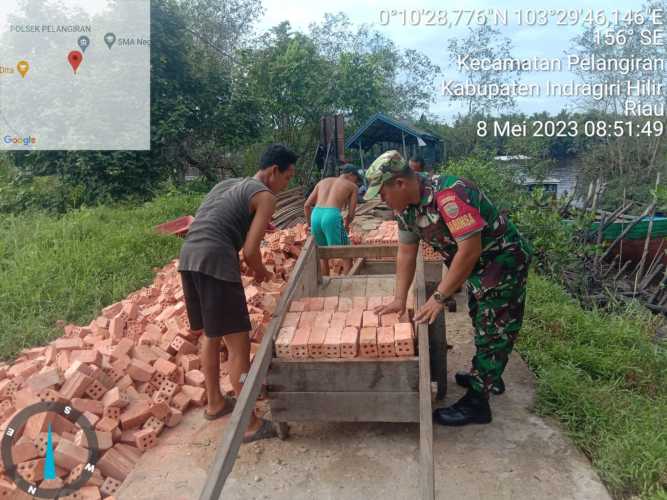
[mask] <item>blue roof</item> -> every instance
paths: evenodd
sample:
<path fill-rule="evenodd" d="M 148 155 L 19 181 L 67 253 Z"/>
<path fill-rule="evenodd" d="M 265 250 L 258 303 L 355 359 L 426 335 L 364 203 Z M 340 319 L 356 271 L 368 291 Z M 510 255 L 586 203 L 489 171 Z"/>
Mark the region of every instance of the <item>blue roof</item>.
<path fill-rule="evenodd" d="M 376 113 L 361 127 L 350 137 L 346 143 L 346 148 L 358 148 L 360 139 L 362 149 L 368 149 L 378 142 L 387 142 L 402 143 L 404 133 L 406 144 L 411 144 L 417 142 L 417 137 L 427 143 L 441 142 L 440 138 L 431 133 L 418 128 L 407 122 L 400 120 L 394 119 L 382 113 Z"/>

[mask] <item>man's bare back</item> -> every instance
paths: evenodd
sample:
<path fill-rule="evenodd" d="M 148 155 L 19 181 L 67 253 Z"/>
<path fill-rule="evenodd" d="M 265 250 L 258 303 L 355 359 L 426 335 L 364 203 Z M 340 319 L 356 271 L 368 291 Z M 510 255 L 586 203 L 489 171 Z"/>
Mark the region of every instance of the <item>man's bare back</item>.
<path fill-rule="evenodd" d="M 349 205 L 351 197 L 357 193 L 357 185 L 354 183 L 342 177 L 327 178 L 320 181 L 315 188 L 316 195 L 315 206 L 337 208 L 342 210 Z"/>

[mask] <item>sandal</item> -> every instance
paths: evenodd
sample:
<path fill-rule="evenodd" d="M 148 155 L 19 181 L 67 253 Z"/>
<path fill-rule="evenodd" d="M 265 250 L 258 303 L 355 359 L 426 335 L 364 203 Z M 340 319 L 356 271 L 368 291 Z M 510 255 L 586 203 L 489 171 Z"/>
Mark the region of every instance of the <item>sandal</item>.
<path fill-rule="evenodd" d="M 223 408 L 214 414 L 209 414 L 204 408 L 204 418 L 208 420 L 214 420 L 229 414 L 234 410 L 236 402 L 234 398 L 229 397 L 225 395 L 223 397 L 225 404 Z"/>
<path fill-rule="evenodd" d="M 278 437 L 278 433 L 274 427 L 273 422 L 265 419 L 260 419 L 262 423 L 260 426 L 251 436 L 243 438 L 243 443 L 248 443 L 259 440 L 264 439 L 268 439 Z"/>

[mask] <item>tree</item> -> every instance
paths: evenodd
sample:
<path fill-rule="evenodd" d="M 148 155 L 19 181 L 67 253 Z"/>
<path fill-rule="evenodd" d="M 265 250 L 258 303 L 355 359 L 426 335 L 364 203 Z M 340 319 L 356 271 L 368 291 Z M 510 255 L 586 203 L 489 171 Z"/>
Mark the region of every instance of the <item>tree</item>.
<path fill-rule="evenodd" d="M 453 39 L 449 41 L 448 46 L 452 65 L 458 66 L 457 62 L 459 58 L 469 55 L 471 59 L 511 59 L 512 44 L 509 38 L 501 36 L 500 31 L 485 24 L 474 29 L 469 27 L 469 36 L 463 40 Z M 466 102 L 468 114 L 477 113 L 488 113 L 495 111 L 509 110 L 515 107 L 515 100 L 511 95 L 494 97 L 479 95 L 466 95 L 464 96 L 449 96 L 453 101 L 462 100 Z M 493 84 L 504 85 L 517 80 L 520 73 L 519 71 L 504 71 L 491 69 L 477 70 L 468 69 L 463 71 L 468 82 L 477 85 L 489 85 Z"/>

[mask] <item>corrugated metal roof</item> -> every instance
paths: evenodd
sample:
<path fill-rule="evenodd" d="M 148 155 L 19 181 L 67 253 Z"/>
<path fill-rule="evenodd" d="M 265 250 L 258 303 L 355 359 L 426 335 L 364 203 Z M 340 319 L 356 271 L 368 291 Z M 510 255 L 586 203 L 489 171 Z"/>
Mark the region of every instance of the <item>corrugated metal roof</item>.
<path fill-rule="evenodd" d="M 396 142 L 400 143 L 402 140 L 402 133 L 406 135 L 406 141 L 411 142 L 417 142 L 418 138 L 426 142 L 440 142 L 441 140 L 438 136 L 414 126 L 414 125 L 404 120 L 395 119 L 381 113 L 376 113 L 361 127 L 350 137 L 346 143 L 346 148 L 359 148 L 358 142 L 361 138 L 361 144 L 363 149 L 367 149 L 377 142 Z"/>

